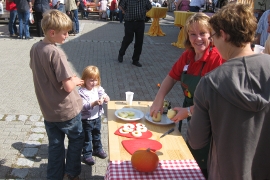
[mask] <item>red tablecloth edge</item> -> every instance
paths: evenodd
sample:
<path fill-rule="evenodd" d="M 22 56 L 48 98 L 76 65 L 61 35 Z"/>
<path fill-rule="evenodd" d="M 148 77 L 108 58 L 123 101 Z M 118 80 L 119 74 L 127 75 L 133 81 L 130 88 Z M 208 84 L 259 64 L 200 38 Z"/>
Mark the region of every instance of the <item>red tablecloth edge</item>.
<path fill-rule="evenodd" d="M 187 179 L 194 180 L 205 180 L 205 179 L 196 161 L 194 160 L 161 160 L 160 159 L 158 168 L 153 172 L 149 173 L 145 173 L 136 171 L 133 167 L 132 168 L 131 161 L 110 161 L 104 180 L 122 180 L 126 179 L 133 180 L 143 180 L 172 179 L 176 179 L 180 180 L 182 179 L 189 180 Z"/>

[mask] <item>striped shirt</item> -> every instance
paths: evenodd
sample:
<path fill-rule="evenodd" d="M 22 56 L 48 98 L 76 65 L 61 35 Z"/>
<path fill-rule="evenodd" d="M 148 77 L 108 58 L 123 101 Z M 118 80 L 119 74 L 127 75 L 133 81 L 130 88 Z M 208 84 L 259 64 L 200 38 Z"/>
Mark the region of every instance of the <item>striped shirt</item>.
<path fill-rule="evenodd" d="M 152 8 L 152 6 L 149 0 L 121 0 L 119 6 L 123 7 L 122 8 L 125 12 L 125 18 L 124 16 L 125 21 L 132 21 L 136 20 L 140 21 L 144 21 L 146 16 L 146 12 Z"/>

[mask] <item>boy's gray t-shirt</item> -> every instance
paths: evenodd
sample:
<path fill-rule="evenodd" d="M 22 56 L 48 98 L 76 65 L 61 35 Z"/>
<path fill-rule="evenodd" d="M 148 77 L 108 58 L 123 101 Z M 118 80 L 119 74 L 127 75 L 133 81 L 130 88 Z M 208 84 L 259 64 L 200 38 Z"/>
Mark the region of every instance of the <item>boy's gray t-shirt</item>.
<path fill-rule="evenodd" d="M 33 73 L 33 78 L 35 89 L 36 94 L 39 104 L 41 110 L 45 120 L 52 122 L 60 122 L 69 120 L 73 118 L 81 112 L 82 106 L 82 100 L 75 88 L 71 93 L 65 91 L 62 85 L 62 81 L 71 77 L 75 75 L 70 68 L 65 54 L 63 51 L 54 44 L 49 44 L 41 41 L 34 44 L 31 49 L 30 54 L 30 67 Z"/>

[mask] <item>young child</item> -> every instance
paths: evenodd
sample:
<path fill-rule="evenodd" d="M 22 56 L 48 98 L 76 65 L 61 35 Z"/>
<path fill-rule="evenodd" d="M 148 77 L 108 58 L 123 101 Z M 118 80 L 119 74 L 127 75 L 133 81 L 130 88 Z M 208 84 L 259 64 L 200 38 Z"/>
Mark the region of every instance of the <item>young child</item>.
<path fill-rule="evenodd" d="M 95 66 L 87 66 L 83 71 L 82 76 L 82 80 L 84 80 L 84 85 L 79 89 L 79 93 L 83 100 L 82 118 L 82 122 L 85 135 L 85 138 L 83 148 L 83 162 L 88 165 L 94 165 L 95 162 L 92 156 L 96 156 L 103 159 L 107 157 L 107 155 L 102 148 L 101 137 L 101 114 L 103 111 L 102 105 L 105 101 L 106 104 L 110 99 L 109 96 L 105 92 L 105 91 L 101 86 L 101 82 L 99 69 Z"/>
<path fill-rule="evenodd" d="M 45 126 L 49 141 L 48 154 L 47 179 L 63 179 L 64 175 L 70 179 L 78 179 L 78 177 L 81 172 L 81 155 L 84 138 L 84 136 L 81 119 L 82 100 L 75 88 L 77 86 L 82 85 L 84 81 L 74 75 L 68 64 L 66 56 L 62 50 L 54 43 L 62 44 L 68 36 L 68 31 L 72 29 L 72 22 L 66 14 L 54 9 L 48 11 L 44 14 L 41 23 L 42 28 L 45 36 L 43 40 L 36 43 L 32 46 L 30 53 L 30 68 L 32 69 L 34 85 L 36 94 L 40 108 L 44 117 Z M 66 134 L 69 139 L 68 149 L 65 160 L 65 152 L 64 139 Z"/>

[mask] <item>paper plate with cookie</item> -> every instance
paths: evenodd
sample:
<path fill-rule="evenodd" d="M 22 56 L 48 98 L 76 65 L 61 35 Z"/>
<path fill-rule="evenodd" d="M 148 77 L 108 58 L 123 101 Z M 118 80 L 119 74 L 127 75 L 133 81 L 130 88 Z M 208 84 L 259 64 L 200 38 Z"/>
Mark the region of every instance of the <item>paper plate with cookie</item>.
<path fill-rule="evenodd" d="M 115 116 L 125 121 L 135 121 L 139 120 L 144 117 L 144 113 L 141 111 L 136 109 L 130 108 L 123 108 L 115 111 Z"/>

